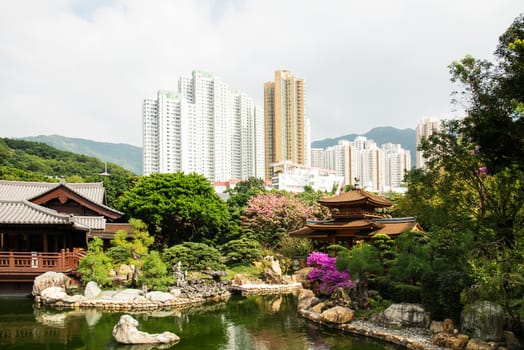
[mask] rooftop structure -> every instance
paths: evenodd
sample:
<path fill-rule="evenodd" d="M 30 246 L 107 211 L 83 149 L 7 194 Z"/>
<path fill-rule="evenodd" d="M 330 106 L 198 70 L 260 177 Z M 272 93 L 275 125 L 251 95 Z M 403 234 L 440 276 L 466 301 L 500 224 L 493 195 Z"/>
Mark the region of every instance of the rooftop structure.
<path fill-rule="evenodd" d="M 397 236 L 407 231 L 424 231 L 414 217 L 392 218 L 385 213 L 385 209 L 394 205 L 391 201 L 363 190 L 357 189 L 321 200 L 320 204 L 329 208 L 331 212 L 332 220 L 314 221 L 308 221 L 305 227 L 290 233 L 290 237 L 303 238 L 308 238 L 314 241 L 324 241 L 330 244 L 344 244 L 349 247 L 361 240 L 368 240 L 377 234 L 386 234 L 393 237 Z"/>

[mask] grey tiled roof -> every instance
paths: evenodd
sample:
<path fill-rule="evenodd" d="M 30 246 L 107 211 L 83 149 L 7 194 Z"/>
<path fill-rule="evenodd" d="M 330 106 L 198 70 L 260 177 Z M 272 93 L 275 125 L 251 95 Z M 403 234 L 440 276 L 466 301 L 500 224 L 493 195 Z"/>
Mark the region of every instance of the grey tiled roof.
<path fill-rule="evenodd" d="M 0 180 L 0 200 L 29 200 L 34 198 L 62 185 L 97 204 L 103 205 L 105 189 L 102 183 L 64 183 L 31 182 L 17 181 Z"/>
<path fill-rule="evenodd" d="M 73 220 L 71 216 L 67 214 L 61 214 L 54 210 L 37 205 L 26 200 L 16 201 L 12 201 L 0 200 L 0 223 L 7 224 L 73 224 Z"/>
<path fill-rule="evenodd" d="M 74 222 L 83 226 L 88 227 L 92 229 L 102 230 L 105 229 L 106 225 L 106 219 L 102 216 L 74 216 L 73 219 Z"/>
<path fill-rule="evenodd" d="M 56 224 L 71 225 L 76 228 L 85 230 L 94 229 L 104 229 L 106 221 L 104 217 L 100 216 L 75 216 L 60 213 L 55 210 L 40 206 L 26 200 L 16 201 L 0 200 L 0 224 Z"/>

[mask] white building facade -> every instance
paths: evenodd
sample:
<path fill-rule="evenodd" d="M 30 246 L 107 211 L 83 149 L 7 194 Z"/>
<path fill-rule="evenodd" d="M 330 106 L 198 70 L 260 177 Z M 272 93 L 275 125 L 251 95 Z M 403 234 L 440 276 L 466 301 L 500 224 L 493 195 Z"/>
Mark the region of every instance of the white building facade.
<path fill-rule="evenodd" d="M 229 87 L 224 81 L 206 72 L 194 71 L 191 76 L 180 76 L 177 91 L 158 91 L 156 98 L 146 98 L 143 103 L 143 174 L 147 176 L 153 173 L 169 173 L 180 171 L 187 173 L 195 172 L 203 175 L 211 181 L 226 181 L 232 179 L 244 180 L 252 176 L 262 178 L 264 174 L 264 122 L 261 108 L 255 105 L 252 99 L 246 95 Z"/>
<path fill-rule="evenodd" d="M 402 184 L 405 173 L 411 168 L 410 155 L 409 151 L 402 149 L 401 145 L 388 143 L 378 147 L 374 141 L 370 140 L 365 137 L 359 136 L 354 141 L 342 140 L 336 145 L 322 149 L 312 149 L 311 156 L 312 166 L 327 169 L 333 170 L 337 176 L 342 176 L 344 180 L 342 184 L 356 186 L 370 191 L 381 192 L 387 192 L 392 191 L 399 192 L 403 191 Z"/>
<path fill-rule="evenodd" d="M 426 160 L 423 155 L 419 148 L 423 139 L 429 138 L 435 131 L 439 131 L 441 126 L 441 122 L 437 119 L 432 117 L 424 117 L 421 121 L 416 128 L 416 168 L 424 168 L 425 166 Z"/>

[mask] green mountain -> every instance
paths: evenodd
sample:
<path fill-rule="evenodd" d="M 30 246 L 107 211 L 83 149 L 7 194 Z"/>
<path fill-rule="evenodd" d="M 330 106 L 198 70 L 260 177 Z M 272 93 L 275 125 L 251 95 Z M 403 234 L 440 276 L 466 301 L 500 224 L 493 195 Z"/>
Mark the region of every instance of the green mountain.
<path fill-rule="evenodd" d="M 85 155 L 97 158 L 103 161 L 115 163 L 136 174 L 142 174 L 142 148 L 128 144 L 99 142 L 77 138 L 71 138 L 58 135 L 41 136 L 27 137 L 21 138 L 24 140 L 44 143 L 57 149 Z"/>
<path fill-rule="evenodd" d="M 349 134 L 335 138 L 330 138 L 312 142 L 312 148 L 324 148 L 336 145 L 341 140 L 353 141 L 358 136 L 363 136 L 376 142 L 379 146 L 386 143 L 400 144 L 405 149 L 410 151 L 411 159 L 411 165 L 415 167 L 416 147 L 416 131 L 413 129 L 399 129 L 392 127 L 376 127 L 364 134 Z"/>
<path fill-rule="evenodd" d="M 103 175 L 105 168 L 104 162 L 94 157 L 57 149 L 44 143 L 16 139 L 0 138 L 0 179 L 5 180 L 31 181 L 57 182 L 60 177 L 69 182 L 103 182 L 106 192 L 107 203 L 115 208 L 116 199 L 126 191 L 131 185 L 135 176 L 131 172 L 116 164 L 107 162 L 107 170 L 110 176 Z"/>

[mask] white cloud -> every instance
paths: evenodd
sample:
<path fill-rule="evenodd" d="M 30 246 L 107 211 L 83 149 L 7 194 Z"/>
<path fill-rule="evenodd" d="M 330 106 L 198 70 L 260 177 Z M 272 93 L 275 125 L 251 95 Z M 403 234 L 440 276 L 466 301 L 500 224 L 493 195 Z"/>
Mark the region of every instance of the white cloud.
<path fill-rule="evenodd" d="M 450 94 L 452 89 L 446 65 L 468 53 L 489 59 L 499 37 L 519 13 L 521 1 L 502 0 L 497 2 L 476 0 L 453 1 L 378 0 L 370 1 L 318 1 L 236 0 L 217 2 L 210 0 L 180 1 L 157 0 L 71 1 L 4 1 L 0 5 L 0 108 L 3 121 L 0 136 L 15 137 L 42 134 L 58 134 L 110 142 L 141 144 L 141 103 L 143 98 L 154 95 L 158 89 L 176 89 L 178 76 L 199 69 L 212 72 L 262 103 L 262 83 L 272 79 L 275 69 L 288 69 L 307 80 L 308 111 L 312 122 L 313 140 L 355 132 L 364 132 L 376 126 L 386 125 L 414 128 L 423 115 L 451 116 Z"/>

